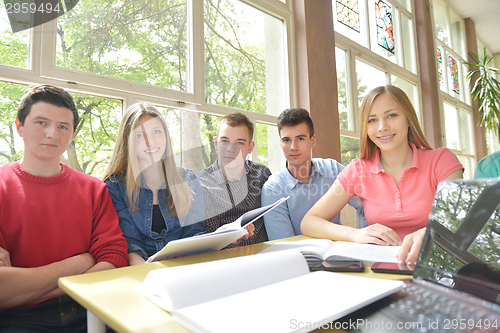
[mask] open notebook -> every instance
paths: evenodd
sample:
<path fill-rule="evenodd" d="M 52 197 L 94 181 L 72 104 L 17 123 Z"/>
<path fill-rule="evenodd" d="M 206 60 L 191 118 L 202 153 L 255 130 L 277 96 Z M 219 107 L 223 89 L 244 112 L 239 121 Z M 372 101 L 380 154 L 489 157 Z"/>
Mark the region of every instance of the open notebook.
<path fill-rule="evenodd" d="M 326 239 L 308 239 L 291 242 L 286 241 L 282 242 L 276 242 L 269 247 L 259 253 L 266 253 L 293 249 L 301 252 L 306 259 L 310 267 L 316 267 L 324 261 L 356 260 L 360 260 L 364 261 L 366 265 L 370 265 L 375 262 L 397 263 L 396 257 L 401 246 L 382 246 L 370 244 L 364 244 L 340 241 L 333 241 Z"/>
<path fill-rule="evenodd" d="M 231 223 L 224 225 L 225 229 L 219 229 L 213 232 L 175 240 L 169 242 L 159 251 L 150 257 L 148 261 L 155 261 L 174 258 L 178 256 L 186 256 L 220 250 L 233 242 L 247 234 L 245 227 L 254 222 L 285 201 L 290 197 L 279 198 L 274 204 L 257 208 L 247 212 Z"/>
<path fill-rule="evenodd" d="M 206 332 L 221 333 L 246 332 L 250 333 L 261 332 L 308 332 L 397 291 L 402 287 L 403 282 L 359 277 L 327 272 L 310 272 L 306 261 L 300 252 L 291 250 L 247 256 L 190 265 L 159 269 L 149 272 L 143 283 L 136 288 L 143 295 L 158 306 L 171 313 L 174 320 L 193 332 Z"/>
<path fill-rule="evenodd" d="M 360 311 L 345 319 L 362 323 L 353 331 L 360 332 L 382 332 L 388 329 L 388 325 L 395 327 L 400 323 L 411 323 L 400 328 L 397 332 L 500 332 L 500 183 L 495 179 L 481 179 L 468 181 L 460 180 L 443 182 L 438 186 L 424 239 L 412 280 L 406 281 L 405 289 Z"/>

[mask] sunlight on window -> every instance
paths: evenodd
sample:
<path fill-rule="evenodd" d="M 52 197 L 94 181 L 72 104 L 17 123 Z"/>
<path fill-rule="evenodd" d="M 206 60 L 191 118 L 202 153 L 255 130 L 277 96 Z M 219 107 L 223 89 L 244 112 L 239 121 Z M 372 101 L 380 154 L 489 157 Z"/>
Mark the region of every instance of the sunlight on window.
<path fill-rule="evenodd" d="M 456 108 L 447 103 L 444 103 L 444 111 L 446 138 L 446 143 L 447 147 L 451 149 L 460 150 L 459 135 L 458 137 L 459 130 L 458 125 L 457 112 Z"/>
<path fill-rule="evenodd" d="M 286 107 L 285 98 L 285 64 L 283 60 L 285 58 L 283 36 L 283 21 L 271 16 L 240 1 L 220 0 L 222 1 L 204 0 L 205 20 L 205 99 L 207 103 L 230 107 L 262 113 L 277 115 Z"/>
<path fill-rule="evenodd" d="M 4 6 L 4 1 L 0 1 L 0 64 L 10 66 L 26 69 L 30 67 L 29 61 L 30 43 L 30 34 L 32 29 L 21 31 L 14 34 L 12 30 L 8 16 Z"/>
<path fill-rule="evenodd" d="M 361 61 L 356 60 L 356 71 L 358 87 L 358 101 L 360 106 L 366 93 L 375 88 L 386 84 L 386 73 L 380 70 Z"/>
<path fill-rule="evenodd" d="M 258 157 L 257 162 L 261 163 L 269 167 L 270 171 L 274 173 L 280 169 L 285 166 L 285 159 L 283 152 L 279 143 L 280 142 L 279 137 L 277 126 L 267 124 L 257 123 L 256 129 L 256 133 L 257 137 L 256 146 Z"/>
<path fill-rule="evenodd" d="M 107 1 L 99 0 L 81 0 L 73 10 L 58 18 L 57 50 L 56 65 L 62 67 L 135 82 L 182 91 L 186 91 L 189 85 L 187 73 L 187 46 L 188 26 L 185 0 L 163 0 L 122 2 L 118 0 Z"/>
<path fill-rule="evenodd" d="M 340 128 L 348 130 L 354 130 L 354 122 L 351 115 L 349 111 L 348 88 L 346 77 L 346 52 L 339 48 L 335 49 L 336 60 L 337 80 L 338 98 L 339 116 Z"/>

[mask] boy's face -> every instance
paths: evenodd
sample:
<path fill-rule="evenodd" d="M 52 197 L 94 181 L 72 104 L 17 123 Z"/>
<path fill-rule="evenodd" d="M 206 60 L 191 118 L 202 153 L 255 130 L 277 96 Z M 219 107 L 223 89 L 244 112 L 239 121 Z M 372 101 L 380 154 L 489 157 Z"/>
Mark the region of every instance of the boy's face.
<path fill-rule="evenodd" d="M 248 129 L 246 126 L 231 127 L 226 122 L 220 126 L 218 135 L 214 140 L 218 151 L 219 167 L 234 168 L 242 166 L 247 155 L 252 152 L 255 143 L 250 140 Z"/>
<path fill-rule="evenodd" d="M 310 163 L 312 151 L 310 150 L 315 146 L 316 142 L 315 136 L 310 137 L 309 130 L 306 123 L 302 123 L 295 126 L 283 126 L 280 133 L 280 144 L 289 166 L 299 167 Z"/>
<path fill-rule="evenodd" d="M 64 107 L 60 107 L 41 101 L 32 105 L 31 109 L 25 120 L 23 126 L 17 118 L 15 122 L 18 134 L 23 138 L 25 148 L 24 155 L 24 159 L 30 159 L 31 161 L 59 163 L 60 156 L 65 152 L 74 135 L 73 128 L 74 117 L 70 109 Z"/>

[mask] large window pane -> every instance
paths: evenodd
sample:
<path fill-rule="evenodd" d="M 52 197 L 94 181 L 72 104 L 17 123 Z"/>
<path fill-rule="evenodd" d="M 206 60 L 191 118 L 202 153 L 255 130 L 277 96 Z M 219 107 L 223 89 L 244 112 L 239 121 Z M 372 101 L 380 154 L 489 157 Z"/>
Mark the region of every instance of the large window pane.
<path fill-rule="evenodd" d="M 217 151 L 214 142 L 214 138 L 217 134 L 217 130 L 221 117 L 206 114 L 202 114 L 194 111 L 165 108 L 160 108 L 165 115 L 172 143 L 174 155 L 177 165 L 191 169 L 196 173 L 214 163 L 217 158 Z"/>
<path fill-rule="evenodd" d="M 220 123 L 222 117 L 197 112 L 193 110 L 164 108 L 159 107 L 162 111 L 165 117 L 170 135 L 175 159 L 177 165 L 191 169 L 196 173 L 205 168 L 213 164 L 217 159 L 218 155 L 214 140 L 217 135 L 218 124 Z M 257 123 L 255 129 L 257 156 L 257 161 L 270 167 L 272 171 L 276 171 L 285 165 L 283 155 L 279 143 L 279 138 L 277 127 L 272 125 Z"/>
<path fill-rule="evenodd" d="M 268 126 L 271 127 L 266 124 L 257 123 L 256 130 L 256 141 L 257 156 L 258 162 L 263 164 L 268 165 L 269 157 L 269 145 L 268 134 L 273 134 L 268 132 Z M 270 129 L 272 132 L 272 128 L 269 128 Z M 278 142 L 277 140 L 273 142 Z M 276 128 L 275 129 L 277 132 Z"/>
<path fill-rule="evenodd" d="M 208 103 L 237 108 L 262 113 L 277 115 L 286 107 L 285 98 L 285 58 L 283 38 L 283 22 L 267 14 L 239 1 L 223 0 L 219 1 L 205 0 L 205 18 L 205 99 Z"/>
<path fill-rule="evenodd" d="M 256 130 L 256 137 L 257 162 L 267 165 L 273 174 L 286 165 L 284 156 L 280 145 L 280 141 L 277 126 L 259 123 L 257 123 Z"/>
<path fill-rule="evenodd" d="M 497 132 L 490 130 L 489 129 L 486 133 L 487 151 L 488 154 L 492 154 L 492 153 L 500 150 L 500 140 Z"/>
<path fill-rule="evenodd" d="M 412 21 L 409 17 L 404 14 L 401 14 L 402 36 L 403 47 L 404 51 L 404 64 L 406 69 L 416 74 L 416 64 L 414 44 L 413 33 L 413 25 Z"/>
<path fill-rule="evenodd" d="M 365 1 L 353 0 L 337 0 L 333 2 L 334 30 L 361 45 L 367 46 L 367 21 L 365 5 Z"/>
<path fill-rule="evenodd" d="M 26 90 L 26 86 L 4 82 L 0 82 L 0 165 L 20 160 L 22 156 L 24 146 L 22 140 L 18 135 L 14 123 L 17 113 L 17 108 L 25 90 Z"/>
<path fill-rule="evenodd" d="M 386 84 L 386 74 L 382 71 L 361 61 L 356 60 L 356 71 L 358 90 L 358 102 L 360 106 L 366 93 L 375 88 Z"/>
<path fill-rule="evenodd" d="M 458 134 L 459 132 L 457 114 L 456 108 L 444 102 L 444 111 L 445 125 L 446 141 L 447 147 L 451 149 L 460 150 L 460 142 Z"/>
<path fill-rule="evenodd" d="M 462 153 L 471 155 L 474 154 L 473 138 L 472 119 L 472 115 L 464 110 L 459 110 L 460 119 L 461 139 L 462 149 Z"/>
<path fill-rule="evenodd" d="M 343 49 L 335 48 L 337 77 L 338 99 L 340 129 L 354 130 L 354 122 L 351 114 L 349 111 L 348 88 L 346 77 L 347 70 L 346 63 L 346 53 Z"/>
<path fill-rule="evenodd" d="M 458 158 L 463 167 L 464 167 L 463 178 L 467 180 L 467 179 L 471 179 L 473 178 L 476 165 L 474 158 L 465 156 L 457 155 Z"/>
<path fill-rule="evenodd" d="M 446 12 L 447 8 L 446 7 L 441 0 L 432 0 L 433 7 L 433 11 L 435 24 L 435 29 L 437 38 L 450 46 L 450 41 L 449 34 L 447 26 L 447 16 Z"/>
<path fill-rule="evenodd" d="M 345 166 L 349 164 L 353 159 L 358 158 L 359 158 L 360 152 L 360 146 L 359 139 L 342 136 L 340 136 L 341 146 L 341 163 Z"/>
<path fill-rule="evenodd" d="M 392 75 L 391 78 L 391 83 L 396 86 L 403 90 L 406 94 L 411 102 L 416 112 L 419 119 L 420 121 L 420 111 L 418 101 L 419 103 L 417 88 L 415 85 L 408 81 L 404 79 L 394 75 Z"/>
<path fill-rule="evenodd" d="M 456 15 L 452 12 L 450 10 L 450 18 L 451 22 L 450 23 L 451 35 L 453 46 L 454 51 L 458 53 L 461 57 L 465 57 L 464 50 L 464 44 L 463 44 L 465 39 L 462 33 L 462 28 L 463 24 L 461 19 Z"/>
<path fill-rule="evenodd" d="M 200 136 L 204 150 L 202 153 L 204 162 L 204 169 L 214 163 L 217 157 L 217 153 L 214 141 L 214 139 L 217 135 L 218 126 L 222 118 L 222 117 L 213 115 L 205 114 L 199 114 L 200 124 L 200 130 L 201 134 Z M 189 131 L 186 131 L 186 127 L 184 125 L 182 134 L 185 138 L 189 135 Z M 195 119 L 193 114 L 190 114 L 191 119 Z M 185 111 L 184 114 L 188 114 Z M 186 116 L 183 117 L 186 119 Z"/>
<path fill-rule="evenodd" d="M 24 30 L 16 33 L 12 33 L 10 22 L 8 18 L 6 10 L 4 6 L 4 1 L 0 1 L 0 64 L 22 68 L 29 68 L 29 55 L 30 33 L 31 29 Z"/>
<path fill-rule="evenodd" d="M 75 138 L 70 144 L 65 154 L 61 157 L 61 161 L 76 170 L 99 178 L 103 176 L 106 169 L 109 163 L 115 143 L 122 111 L 122 101 L 80 94 L 71 93 L 80 115 L 80 121 Z"/>
<path fill-rule="evenodd" d="M 186 91 L 188 86 L 187 65 L 187 40 L 188 30 L 185 0 L 122 1 L 118 0 L 81 0 L 73 10 L 58 18 L 57 51 L 56 65 L 62 67 L 172 89 Z"/>

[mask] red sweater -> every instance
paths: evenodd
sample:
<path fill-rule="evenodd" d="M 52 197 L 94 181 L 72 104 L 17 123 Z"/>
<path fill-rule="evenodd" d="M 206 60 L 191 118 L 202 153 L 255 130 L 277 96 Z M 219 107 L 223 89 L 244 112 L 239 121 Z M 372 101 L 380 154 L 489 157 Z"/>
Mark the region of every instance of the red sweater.
<path fill-rule="evenodd" d="M 61 163 L 63 173 L 52 177 L 38 177 L 25 172 L 17 162 L 0 167 L 0 246 L 9 252 L 12 266 L 17 267 L 38 267 L 62 260 L 75 255 L 88 252 L 99 262 L 106 261 L 118 267 L 126 266 L 128 261 L 127 244 L 118 223 L 118 217 L 105 184 L 96 178 L 78 172 Z"/>

